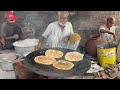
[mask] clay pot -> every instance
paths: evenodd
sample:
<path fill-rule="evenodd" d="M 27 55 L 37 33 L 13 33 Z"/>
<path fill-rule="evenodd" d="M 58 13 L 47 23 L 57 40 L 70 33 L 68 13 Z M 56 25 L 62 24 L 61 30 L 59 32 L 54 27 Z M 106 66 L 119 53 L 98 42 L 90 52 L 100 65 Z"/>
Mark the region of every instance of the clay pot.
<path fill-rule="evenodd" d="M 93 34 L 89 37 L 91 38 L 86 42 L 85 47 L 85 48 L 89 55 L 94 56 L 96 57 L 97 55 L 97 45 L 104 43 L 107 43 L 107 40 L 104 38 L 99 35 L 101 34 Z"/>

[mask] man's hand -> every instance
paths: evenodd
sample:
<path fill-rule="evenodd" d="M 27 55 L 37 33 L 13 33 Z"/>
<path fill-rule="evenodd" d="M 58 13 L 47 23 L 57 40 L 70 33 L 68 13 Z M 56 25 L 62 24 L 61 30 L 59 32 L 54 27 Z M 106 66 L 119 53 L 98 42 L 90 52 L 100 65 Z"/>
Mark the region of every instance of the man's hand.
<path fill-rule="evenodd" d="M 43 42 L 45 38 L 43 37 L 41 37 L 41 41 L 40 39 L 38 45 L 34 48 L 37 50 L 45 48 L 43 46 Z"/>
<path fill-rule="evenodd" d="M 19 38 L 19 35 L 18 34 L 14 34 L 12 37 L 12 38 L 17 39 Z"/>
<path fill-rule="evenodd" d="M 35 46 L 35 50 L 43 49 L 43 47 L 42 46 L 38 44 L 39 45 Z"/>
<path fill-rule="evenodd" d="M 103 33 L 107 33 L 113 35 L 114 40 L 116 41 L 116 35 L 112 32 L 105 30 L 101 29 L 103 30 L 99 30 Z"/>
<path fill-rule="evenodd" d="M 43 45 L 39 42 L 37 46 L 35 46 L 35 50 L 43 49 Z"/>
<path fill-rule="evenodd" d="M 115 42 L 116 40 L 116 36 L 113 32 L 112 34 L 114 39 Z"/>
<path fill-rule="evenodd" d="M 67 43 L 69 40 L 69 36 L 65 37 L 64 37 L 62 41 L 65 43 Z"/>
<path fill-rule="evenodd" d="M 0 39 L 0 44 L 5 45 L 5 41 L 4 37 L 1 36 Z"/>

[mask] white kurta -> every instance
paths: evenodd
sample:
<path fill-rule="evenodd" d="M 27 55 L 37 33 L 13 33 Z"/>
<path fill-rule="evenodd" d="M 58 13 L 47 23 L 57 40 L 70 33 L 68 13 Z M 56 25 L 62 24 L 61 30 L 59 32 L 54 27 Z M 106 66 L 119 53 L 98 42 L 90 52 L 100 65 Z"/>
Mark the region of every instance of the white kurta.
<path fill-rule="evenodd" d="M 113 39 L 114 41 L 113 35 L 106 33 L 101 33 L 100 30 L 103 29 L 114 33 L 115 35 L 115 31 L 118 26 L 112 26 L 110 29 L 110 31 L 107 27 L 105 23 L 104 25 L 101 25 L 99 29 L 99 31 L 103 38 L 104 36 L 110 43 Z"/>
<path fill-rule="evenodd" d="M 69 41 L 67 47 L 69 49 L 76 50 L 79 45 L 80 41 L 79 39 L 77 42 L 76 40 L 74 44 L 71 44 Z"/>
<path fill-rule="evenodd" d="M 47 29 L 45 31 L 42 35 L 44 38 L 47 38 L 46 45 L 47 47 L 52 48 L 58 47 L 59 48 L 68 48 L 68 43 L 65 43 L 61 40 L 63 40 L 63 37 L 69 36 L 74 33 L 72 25 L 70 22 L 67 22 L 65 27 L 63 31 L 61 29 L 58 23 L 58 21 L 57 21 L 55 22 L 54 22 L 48 25 Z"/>

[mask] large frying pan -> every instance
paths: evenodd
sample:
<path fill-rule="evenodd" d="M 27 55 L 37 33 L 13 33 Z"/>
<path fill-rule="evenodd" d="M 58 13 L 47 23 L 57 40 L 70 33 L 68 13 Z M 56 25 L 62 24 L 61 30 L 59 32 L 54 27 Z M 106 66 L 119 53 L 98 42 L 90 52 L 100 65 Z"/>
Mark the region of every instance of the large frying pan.
<path fill-rule="evenodd" d="M 37 56 L 41 55 L 45 55 L 46 50 L 51 49 L 51 48 L 45 48 L 47 49 L 39 50 L 35 51 L 27 55 L 25 59 L 25 64 L 27 68 L 31 71 L 36 73 L 40 75 L 48 76 L 61 77 L 66 77 L 79 75 L 86 72 L 88 70 L 89 70 L 91 65 L 90 60 L 87 56 L 86 58 L 86 54 L 83 59 L 84 60 L 82 60 L 78 62 L 72 62 L 74 63 L 74 67 L 70 70 L 66 71 L 57 69 L 55 68 L 51 65 L 50 66 L 46 65 L 38 64 L 34 62 L 34 58 Z M 64 59 L 64 57 L 67 52 L 70 52 L 74 50 L 59 48 L 52 48 L 53 49 L 62 51 L 64 54 L 64 56 L 61 58 L 60 58 L 56 60 Z"/>

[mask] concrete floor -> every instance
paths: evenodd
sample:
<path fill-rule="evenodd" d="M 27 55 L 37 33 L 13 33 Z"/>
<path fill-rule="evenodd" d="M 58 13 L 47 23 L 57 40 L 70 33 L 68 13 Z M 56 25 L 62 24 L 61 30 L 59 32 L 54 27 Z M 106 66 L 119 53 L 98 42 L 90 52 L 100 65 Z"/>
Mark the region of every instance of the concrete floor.
<path fill-rule="evenodd" d="M 0 79 L 16 79 L 16 77 L 14 71 L 14 70 L 9 71 L 3 70 L 2 66 L 2 62 L 0 62 Z M 15 51 L 7 50 L 3 50 L 5 51 L 0 51 L 0 53 L 4 54 L 2 53 L 8 53 L 13 52 Z M 6 65 L 8 68 L 11 67 L 11 65 L 9 66 L 7 63 Z M 0 61 L 2 61 L 1 59 Z"/>
<path fill-rule="evenodd" d="M 0 79 L 16 79 L 14 71 L 3 71 L 1 67 L 0 69 Z"/>

